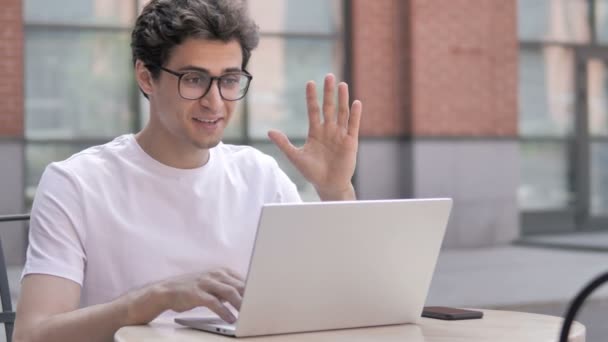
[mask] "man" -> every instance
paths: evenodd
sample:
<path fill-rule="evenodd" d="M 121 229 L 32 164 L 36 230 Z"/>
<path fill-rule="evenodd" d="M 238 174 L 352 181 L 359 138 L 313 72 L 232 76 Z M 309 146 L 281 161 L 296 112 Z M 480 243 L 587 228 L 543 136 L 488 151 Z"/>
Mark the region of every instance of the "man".
<path fill-rule="evenodd" d="M 245 71 L 251 52 L 258 43 L 257 27 L 249 17 L 241 0 L 152 0 L 139 16 L 132 34 L 133 57 L 137 84 L 150 102 L 150 121 L 142 131 L 134 135 L 124 135 L 104 145 L 93 147 L 48 167 L 41 179 L 32 210 L 30 240 L 14 334 L 15 341 L 108 341 L 121 326 L 147 323 L 167 310 L 181 312 L 199 307 L 206 307 L 230 323 L 236 320 L 228 307 L 239 309 L 258 216 L 263 203 L 300 201 L 296 188 L 273 159 L 249 147 L 221 144 L 222 134 L 234 111 L 236 102 L 244 97 L 252 77 Z M 315 188 L 322 200 L 354 200 L 355 195 L 351 180 L 355 166 L 361 103 L 356 100 L 349 109 L 347 84 L 337 85 L 338 103 L 334 101 L 336 88 L 334 77 L 330 74 L 325 79 L 323 105 L 319 106 L 313 81 L 305 85 L 310 128 L 304 147 L 295 148 L 281 132 L 271 131 L 269 137 Z"/>

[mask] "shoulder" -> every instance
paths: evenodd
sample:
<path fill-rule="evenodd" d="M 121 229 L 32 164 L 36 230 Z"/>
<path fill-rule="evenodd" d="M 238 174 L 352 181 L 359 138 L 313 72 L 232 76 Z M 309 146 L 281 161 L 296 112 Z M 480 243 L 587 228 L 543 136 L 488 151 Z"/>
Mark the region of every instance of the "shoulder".
<path fill-rule="evenodd" d="M 76 153 L 64 160 L 51 163 L 47 167 L 44 174 L 59 175 L 66 177 L 86 178 L 109 172 L 111 172 L 112 165 L 116 164 L 116 161 L 120 159 L 119 156 L 126 154 L 130 144 L 128 135 L 124 135 L 116 138 L 108 143 L 101 145 L 93 146 Z"/>
<path fill-rule="evenodd" d="M 250 169 L 271 170 L 279 167 L 275 159 L 271 156 L 253 147 L 245 145 L 237 145 L 223 144 L 223 143 L 217 146 L 217 152 L 221 159 L 227 164 Z"/>
<path fill-rule="evenodd" d="M 283 202 L 300 202 L 299 194 L 295 185 L 283 171 L 279 166 L 275 158 L 251 146 L 242 146 L 223 144 L 219 144 L 217 148 L 216 154 L 223 162 L 222 168 L 226 175 L 236 183 L 243 182 L 250 193 L 260 193 L 264 194 L 264 203 Z"/>

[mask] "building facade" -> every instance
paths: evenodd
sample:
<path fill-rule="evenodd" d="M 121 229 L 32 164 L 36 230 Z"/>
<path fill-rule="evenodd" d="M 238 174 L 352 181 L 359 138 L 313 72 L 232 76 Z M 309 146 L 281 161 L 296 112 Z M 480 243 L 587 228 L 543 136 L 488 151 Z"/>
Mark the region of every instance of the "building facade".
<path fill-rule="evenodd" d="M 297 144 L 305 141 L 307 126 L 303 85 L 309 78 L 320 82 L 326 73 L 333 72 L 351 85 L 352 98 L 361 99 L 364 106 L 358 163 L 354 182 L 360 199 L 428 197 L 453 197 L 454 208 L 443 247 L 466 248 L 507 244 L 529 234 L 597 228 L 603 212 L 602 183 L 602 134 L 608 131 L 604 118 L 604 60 L 600 47 L 608 32 L 603 23 L 606 1 L 596 0 L 377 0 L 247 0 L 253 16 L 261 27 L 261 41 L 251 60 L 252 86 L 226 136 L 225 142 L 250 144 L 276 157 L 307 200 L 316 200 L 314 192 L 264 136 L 269 128 L 283 129 Z M 147 103 L 138 94 L 132 75 L 129 46 L 130 27 L 144 2 L 135 0 L 0 0 L 3 10 L 0 16 L 0 133 L 0 215 L 28 211 L 41 172 L 50 161 L 62 159 L 88 146 L 104 143 L 118 135 L 138 131 L 146 122 Z M 0 233 L 11 263 L 23 263 L 27 228 L 16 224 L 1 226 Z M 591 113 L 591 119 L 579 123 L 582 111 Z M 572 224 L 562 226 L 565 216 Z"/>

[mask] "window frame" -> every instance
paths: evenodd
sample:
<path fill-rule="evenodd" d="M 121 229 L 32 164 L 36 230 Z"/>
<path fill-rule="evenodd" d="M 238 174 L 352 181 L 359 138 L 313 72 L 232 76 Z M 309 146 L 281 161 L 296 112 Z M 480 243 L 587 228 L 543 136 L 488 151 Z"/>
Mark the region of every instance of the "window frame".
<path fill-rule="evenodd" d="M 299 39 L 331 41 L 339 43 L 343 51 L 342 60 L 342 70 L 335 70 L 342 80 L 350 84 L 352 80 L 351 70 L 352 60 L 352 41 L 351 37 L 352 23 L 352 0 L 340 0 L 341 4 L 341 30 L 337 32 L 324 33 L 314 32 L 284 31 L 280 32 L 260 31 L 260 38 Z M 85 23 L 57 22 L 34 20 L 27 20 L 24 13 L 24 28 L 27 40 L 27 30 L 62 31 L 82 31 L 112 33 L 129 33 L 133 30 L 131 25 L 104 24 L 98 23 L 89 24 Z M 46 145 L 50 144 L 75 146 L 76 145 L 88 145 L 92 146 L 106 143 L 116 136 L 106 137 L 101 136 L 93 137 L 63 138 L 41 138 L 29 137 L 26 132 L 24 139 L 24 150 L 35 145 Z M 223 139 L 224 143 L 247 145 L 252 146 L 268 144 L 269 139 L 252 137 L 250 133 L 250 125 L 251 121 L 249 97 L 248 95 L 243 99 L 242 124 L 239 137 L 228 137 Z M 147 106 L 142 105 L 142 97 L 135 83 L 131 94 L 134 114 L 131 120 L 130 130 L 135 132 L 143 128 L 144 123 L 142 118 L 147 117 L 147 113 L 143 113 Z M 27 208 L 31 207 L 33 197 L 28 195 L 28 182 L 27 177 L 23 177 L 23 189 Z M 132 0 L 135 16 L 132 20 L 133 24 L 142 7 L 146 0 Z M 291 138 L 292 143 L 296 145 L 304 145 L 306 137 Z M 24 171 L 29 168 L 26 154 L 23 159 Z M 24 110 L 24 116 L 28 115 Z M 31 186 L 36 188 L 37 184 Z"/>

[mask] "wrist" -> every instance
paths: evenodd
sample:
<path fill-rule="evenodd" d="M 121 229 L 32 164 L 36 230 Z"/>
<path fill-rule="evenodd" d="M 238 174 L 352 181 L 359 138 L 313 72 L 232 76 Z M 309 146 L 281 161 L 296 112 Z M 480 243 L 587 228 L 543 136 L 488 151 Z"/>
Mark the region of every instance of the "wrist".
<path fill-rule="evenodd" d="M 325 191 L 321 189 L 317 189 L 317 193 L 322 201 L 341 201 L 356 200 L 356 192 L 351 182 L 347 187 L 337 190 Z"/>
<path fill-rule="evenodd" d="M 170 294 L 161 284 L 155 284 L 137 290 L 126 295 L 123 299 L 125 311 L 125 325 L 138 325 L 147 324 L 167 309 L 168 306 Z"/>

